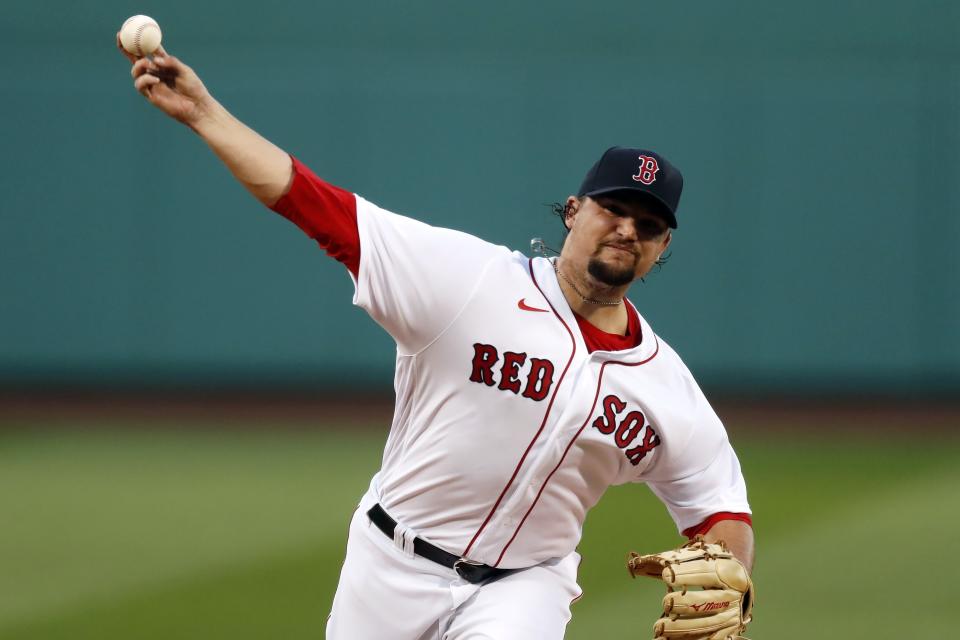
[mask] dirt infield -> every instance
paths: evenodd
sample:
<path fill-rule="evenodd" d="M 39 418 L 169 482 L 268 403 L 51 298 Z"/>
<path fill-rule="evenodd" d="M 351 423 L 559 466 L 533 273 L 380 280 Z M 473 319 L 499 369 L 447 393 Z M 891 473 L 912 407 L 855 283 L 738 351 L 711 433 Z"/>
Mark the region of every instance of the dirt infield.
<path fill-rule="evenodd" d="M 0 392 L 0 428 L 20 428 L 98 424 L 127 425 L 199 426 L 215 428 L 278 428 L 282 429 L 327 428 L 333 425 L 349 428 L 386 427 L 391 423 L 393 395 L 328 395 L 303 393 L 221 392 L 106 393 L 102 392 Z M 902 434 L 906 432 L 929 431 L 960 434 L 960 401 L 850 398 L 841 399 L 807 398 L 719 398 L 713 404 L 731 433 L 811 432 L 821 436 L 826 432 Z"/>

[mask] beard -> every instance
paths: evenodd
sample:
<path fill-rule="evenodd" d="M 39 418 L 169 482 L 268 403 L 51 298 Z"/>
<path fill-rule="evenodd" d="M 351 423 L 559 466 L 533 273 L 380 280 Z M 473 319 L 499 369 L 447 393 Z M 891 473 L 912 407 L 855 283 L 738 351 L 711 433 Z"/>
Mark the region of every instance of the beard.
<path fill-rule="evenodd" d="M 588 263 L 587 268 L 588 273 L 597 281 L 608 286 L 614 287 L 618 287 L 629 284 L 635 279 L 634 267 L 614 267 L 596 258 L 591 258 Z"/>

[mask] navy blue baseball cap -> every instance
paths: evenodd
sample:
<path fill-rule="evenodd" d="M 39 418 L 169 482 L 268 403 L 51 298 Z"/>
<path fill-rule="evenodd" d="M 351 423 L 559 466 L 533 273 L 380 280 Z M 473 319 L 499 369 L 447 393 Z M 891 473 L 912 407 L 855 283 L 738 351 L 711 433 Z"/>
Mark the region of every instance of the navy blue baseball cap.
<path fill-rule="evenodd" d="M 592 196 L 625 191 L 644 193 L 648 195 L 671 228 L 677 228 L 676 212 L 683 187 L 683 178 L 681 172 L 661 155 L 649 150 L 614 146 L 606 150 L 586 175 L 577 196 Z"/>

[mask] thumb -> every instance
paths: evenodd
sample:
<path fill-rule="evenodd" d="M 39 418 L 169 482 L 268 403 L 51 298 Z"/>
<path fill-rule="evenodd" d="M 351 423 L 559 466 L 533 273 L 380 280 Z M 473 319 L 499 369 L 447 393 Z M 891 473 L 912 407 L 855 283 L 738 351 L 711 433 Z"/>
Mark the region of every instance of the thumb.
<path fill-rule="evenodd" d="M 162 46 L 158 46 L 153 55 L 153 59 L 154 63 L 161 66 L 174 67 L 177 61 L 175 57 L 169 55 L 167 51 Z"/>
<path fill-rule="evenodd" d="M 152 60 L 162 72 L 165 71 L 168 75 L 182 77 L 189 77 L 192 70 L 185 64 L 177 58 L 168 54 L 162 47 L 158 47 Z"/>

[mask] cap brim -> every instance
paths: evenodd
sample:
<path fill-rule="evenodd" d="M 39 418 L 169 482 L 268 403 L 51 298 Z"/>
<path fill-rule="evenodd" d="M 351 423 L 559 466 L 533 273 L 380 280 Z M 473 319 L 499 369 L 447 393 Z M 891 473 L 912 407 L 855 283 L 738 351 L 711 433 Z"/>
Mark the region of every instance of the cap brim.
<path fill-rule="evenodd" d="M 646 196 L 660 206 L 659 210 L 655 212 L 667 221 L 669 228 L 677 229 L 677 221 L 674 213 L 663 199 L 657 195 L 645 189 L 618 186 L 609 188 L 596 190 L 578 195 L 591 197 L 595 195 L 601 195 L 610 194 L 618 192 L 627 192 L 641 194 Z"/>

